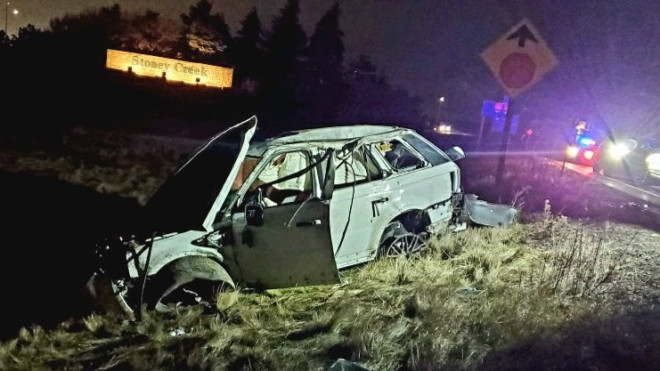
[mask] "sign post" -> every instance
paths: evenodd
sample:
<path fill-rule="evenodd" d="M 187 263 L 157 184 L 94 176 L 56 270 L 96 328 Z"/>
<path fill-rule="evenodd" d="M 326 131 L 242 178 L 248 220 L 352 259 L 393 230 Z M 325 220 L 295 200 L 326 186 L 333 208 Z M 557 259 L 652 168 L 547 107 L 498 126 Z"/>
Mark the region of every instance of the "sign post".
<path fill-rule="evenodd" d="M 558 62 L 556 58 L 536 29 L 529 20 L 523 19 L 482 52 L 481 56 L 510 98 L 508 104 L 501 148 L 501 152 L 496 175 L 496 182 L 501 181 L 507 151 L 513 113 L 513 98 L 537 83 L 542 77 L 556 66 Z"/>

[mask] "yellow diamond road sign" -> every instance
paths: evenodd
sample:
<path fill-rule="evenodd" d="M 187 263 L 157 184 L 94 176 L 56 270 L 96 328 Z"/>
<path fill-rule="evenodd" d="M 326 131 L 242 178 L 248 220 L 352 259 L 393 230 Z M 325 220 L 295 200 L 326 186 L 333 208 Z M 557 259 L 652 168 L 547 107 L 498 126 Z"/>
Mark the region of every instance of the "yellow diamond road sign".
<path fill-rule="evenodd" d="M 541 78 L 558 64 L 557 59 L 533 25 L 526 19 L 524 19 L 506 33 L 480 54 L 482 58 L 504 88 L 509 96 L 513 97 L 526 90 L 538 82 Z"/>

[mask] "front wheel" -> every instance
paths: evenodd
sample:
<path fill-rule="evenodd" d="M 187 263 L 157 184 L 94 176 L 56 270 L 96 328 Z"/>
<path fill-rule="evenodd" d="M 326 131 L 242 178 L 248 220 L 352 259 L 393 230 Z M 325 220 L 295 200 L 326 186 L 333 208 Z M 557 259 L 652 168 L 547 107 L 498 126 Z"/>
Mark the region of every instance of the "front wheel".
<path fill-rule="evenodd" d="M 209 307 L 216 307 L 217 293 L 225 291 L 232 291 L 236 288 L 234 282 L 221 265 L 215 261 L 204 257 L 189 257 L 176 260 L 165 267 L 151 280 L 146 283 L 144 301 L 148 309 L 153 309 L 159 312 L 169 312 L 178 306 L 205 305 Z"/>

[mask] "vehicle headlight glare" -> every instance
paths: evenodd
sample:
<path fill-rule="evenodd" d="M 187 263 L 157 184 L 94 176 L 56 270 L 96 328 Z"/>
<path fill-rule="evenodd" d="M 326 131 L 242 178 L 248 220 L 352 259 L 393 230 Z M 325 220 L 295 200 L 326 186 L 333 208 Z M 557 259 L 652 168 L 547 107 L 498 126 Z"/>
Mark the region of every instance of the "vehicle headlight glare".
<path fill-rule="evenodd" d="M 650 170 L 660 170 L 660 153 L 654 153 L 649 155 L 646 159 L 647 168 Z"/>
<path fill-rule="evenodd" d="M 620 159 L 629 153 L 630 153 L 630 149 L 624 145 L 618 144 L 614 144 L 616 145 L 611 146 L 609 150 L 609 156 L 615 159 Z"/>

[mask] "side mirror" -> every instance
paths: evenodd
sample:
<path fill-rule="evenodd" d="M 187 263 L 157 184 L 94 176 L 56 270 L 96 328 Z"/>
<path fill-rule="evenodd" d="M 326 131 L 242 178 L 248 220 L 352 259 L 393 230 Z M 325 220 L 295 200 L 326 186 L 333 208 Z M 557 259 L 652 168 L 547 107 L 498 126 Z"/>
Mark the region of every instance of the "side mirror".
<path fill-rule="evenodd" d="M 450 158 L 454 162 L 459 160 L 465 158 L 465 154 L 461 147 L 455 146 L 445 152 Z"/>
<path fill-rule="evenodd" d="M 245 205 L 245 216 L 247 225 L 254 226 L 262 226 L 264 222 L 264 213 L 262 204 L 256 203 L 250 203 Z"/>
<path fill-rule="evenodd" d="M 246 224 L 252 226 L 262 226 L 264 222 L 264 214 L 262 190 L 260 188 L 257 195 L 245 204 L 245 214 Z"/>

